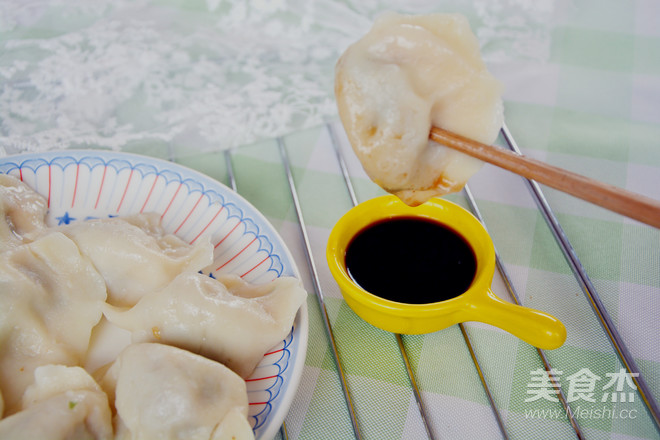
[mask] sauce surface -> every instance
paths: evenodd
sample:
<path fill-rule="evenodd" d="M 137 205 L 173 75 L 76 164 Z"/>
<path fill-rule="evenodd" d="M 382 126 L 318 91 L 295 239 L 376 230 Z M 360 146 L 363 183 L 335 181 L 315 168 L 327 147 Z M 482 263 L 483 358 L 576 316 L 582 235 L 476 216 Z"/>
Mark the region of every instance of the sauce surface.
<path fill-rule="evenodd" d="M 347 248 L 345 258 L 347 269 L 353 280 L 366 291 L 385 299 L 402 303 L 423 304 L 441 301 L 453 298 L 465 292 L 473 281 L 476 271 L 476 259 L 471 248 L 464 238 L 451 229 L 435 221 L 409 217 L 384 220 L 367 226 L 354 237 Z"/>

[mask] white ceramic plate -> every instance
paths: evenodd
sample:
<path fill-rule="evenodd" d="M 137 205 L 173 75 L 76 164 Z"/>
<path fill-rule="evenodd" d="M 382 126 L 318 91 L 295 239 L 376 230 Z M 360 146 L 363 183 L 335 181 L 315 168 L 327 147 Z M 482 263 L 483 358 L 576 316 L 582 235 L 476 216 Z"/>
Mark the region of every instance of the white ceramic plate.
<path fill-rule="evenodd" d="M 282 239 L 262 214 L 248 202 L 228 187 L 196 171 L 162 160 L 131 154 L 85 150 L 28 154 L 0 158 L 0 173 L 15 175 L 48 199 L 49 208 L 47 222 L 52 225 L 108 216 L 121 216 L 145 212 L 160 213 L 164 229 L 192 243 L 203 234 L 210 234 L 214 247 L 214 273 L 233 273 L 252 283 L 263 283 L 281 276 L 300 276 L 295 263 Z M 284 420 L 299 383 L 306 353 L 308 324 L 306 306 L 304 303 L 297 315 L 291 332 L 286 339 L 269 350 L 251 377 L 246 380 L 250 405 L 249 418 L 258 439 L 269 439 L 274 436 Z"/>

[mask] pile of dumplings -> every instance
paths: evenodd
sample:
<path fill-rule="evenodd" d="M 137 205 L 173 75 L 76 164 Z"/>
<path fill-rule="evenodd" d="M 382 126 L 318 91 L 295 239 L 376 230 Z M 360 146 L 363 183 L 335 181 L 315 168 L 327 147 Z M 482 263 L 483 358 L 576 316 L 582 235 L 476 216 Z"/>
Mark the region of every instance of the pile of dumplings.
<path fill-rule="evenodd" d="M 142 214 L 133 217 L 92 220 L 53 227 L 46 226 L 47 200 L 14 177 L 0 174 L 0 416 L 0 439 L 170 439 L 249 439 L 255 437 L 247 418 L 248 400 L 245 382 L 268 350 L 287 336 L 306 293 L 298 279 L 284 276 L 266 284 L 252 285 L 232 274 L 212 278 L 201 273 L 213 261 L 213 245 L 201 239 L 190 245 L 161 229 L 158 215 Z M 107 352 L 105 345 L 111 338 L 103 336 L 111 326 L 131 335 L 102 366 L 95 353 Z"/>

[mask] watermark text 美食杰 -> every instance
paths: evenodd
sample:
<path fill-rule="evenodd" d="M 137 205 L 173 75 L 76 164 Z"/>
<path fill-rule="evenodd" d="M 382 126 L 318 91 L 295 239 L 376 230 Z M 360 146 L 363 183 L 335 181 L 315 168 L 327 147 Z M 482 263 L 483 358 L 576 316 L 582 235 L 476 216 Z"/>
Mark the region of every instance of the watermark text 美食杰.
<path fill-rule="evenodd" d="M 566 419 L 570 416 L 575 419 L 635 419 L 637 415 L 637 410 L 625 404 L 634 402 L 637 388 L 632 377 L 637 377 L 638 373 L 628 373 L 624 368 L 614 373 L 606 373 L 604 378 L 594 373 L 587 368 L 583 368 L 573 374 L 564 376 L 562 371 L 552 369 L 548 371 L 539 368 L 530 372 L 530 381 L 527 386 L 525 403 L 538 401 L 559 402 L 559 394 L 564 390 L 566 403 L 578 402 L 565 408 L 540 408 L 526 407 L 525 412 L 525 418 L 550 419 Z M 561 384 L 562 378 L 566 386 L 562 388 Z"/>
<path fill-rule="evenodd" d="M 593 403 L 600 401 L 613 403 L 624 402 L 634 402 L 636 386 L 632 378 L 637 377 L 640 373 L 628 373 L 624 368 L 615 373 L 605 373 L 609 379 L 601 389 L 597 387 L 599 381 L 604 379 L 584 367 L 575 373 L 565 378 L 568 383 L 566 394 L 566 399 L 568 403 L 580 400 Z M 548 371 L 540 368 L 530 372 L 531 377 L 527 387 L 525 402 L 533 402 L 539 400 L 546 400 L 552 402 L 559 402 L 558 395 L 561 389 L 560 383 L 562 371 L 552 369 Z"/>

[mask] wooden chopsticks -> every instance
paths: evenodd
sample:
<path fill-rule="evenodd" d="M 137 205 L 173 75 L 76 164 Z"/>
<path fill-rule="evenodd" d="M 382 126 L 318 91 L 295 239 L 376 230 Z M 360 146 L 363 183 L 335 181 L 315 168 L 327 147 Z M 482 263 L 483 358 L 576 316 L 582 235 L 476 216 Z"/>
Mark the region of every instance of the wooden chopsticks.
<path fill-rule="evenodd" d="M 478 142 L 436 127 L 432 127 L 430 137 L 433 141 L 520 175 L 597 205 L 660 229 L 660 201 L 616 187 L 518 154 L 508 150 Z"/>

